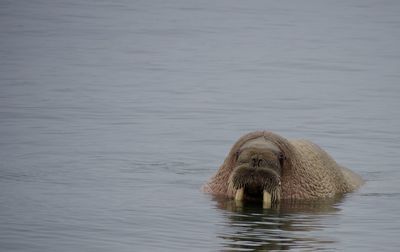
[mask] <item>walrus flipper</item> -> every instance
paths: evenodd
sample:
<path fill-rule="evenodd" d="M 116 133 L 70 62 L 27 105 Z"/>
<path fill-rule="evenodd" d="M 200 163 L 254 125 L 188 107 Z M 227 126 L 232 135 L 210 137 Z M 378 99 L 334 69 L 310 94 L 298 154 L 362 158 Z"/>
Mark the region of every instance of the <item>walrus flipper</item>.
<path fill-rule="evenodd" d="M 349 188 L 348 192 L 355 190 L 361 186 L 364 182 L 360 175 L 357 174 L 352 171 L 346 167 L 340 166 L 341 171 L 343 174 L 345 181 L 346 181 Z"/>

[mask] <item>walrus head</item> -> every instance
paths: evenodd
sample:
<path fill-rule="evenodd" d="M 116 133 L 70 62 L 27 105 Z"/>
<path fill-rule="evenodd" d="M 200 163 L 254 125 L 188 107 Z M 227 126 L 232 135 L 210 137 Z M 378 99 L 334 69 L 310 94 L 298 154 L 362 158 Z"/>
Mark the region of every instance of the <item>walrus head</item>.
<path fill-rule="evenodd" d="M 236 153 L 235 160 L 231 174 L 229 178 L 228 185 L 235 194 L 235 201 L 263 201 L 264 206 L 268 207 L 272 204 L 276 203 L 280 200 L 281 192 L 281 179 L 283 163 L 286 160 L 284 154 L 277 145 L 267 139 L 263 136 L 245 142 Z"/>

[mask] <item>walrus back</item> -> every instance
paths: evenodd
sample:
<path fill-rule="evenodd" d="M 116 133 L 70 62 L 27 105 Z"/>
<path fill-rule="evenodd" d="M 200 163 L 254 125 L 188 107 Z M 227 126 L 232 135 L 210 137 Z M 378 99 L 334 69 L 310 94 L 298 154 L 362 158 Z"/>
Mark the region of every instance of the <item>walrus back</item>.
<path fill-rule="evenodd" d="M 301 193 L 300 198 L 325 198 L 332 197 L 336 195 L 352 191 L 360 185 L 362 180 L 359 176 L 347 169 L 337 164 L 331 156 L 317 145 L 307 140 L 291 140 L 290 142 L 293 146 L 296 158 L 293 161 L 292 167 L 293 169 L 293 175 L 303 180 L 298 183 L 299 188 L 292 188 L 293 191 L 287 193 L 297 195 L 299 191 Z"/>

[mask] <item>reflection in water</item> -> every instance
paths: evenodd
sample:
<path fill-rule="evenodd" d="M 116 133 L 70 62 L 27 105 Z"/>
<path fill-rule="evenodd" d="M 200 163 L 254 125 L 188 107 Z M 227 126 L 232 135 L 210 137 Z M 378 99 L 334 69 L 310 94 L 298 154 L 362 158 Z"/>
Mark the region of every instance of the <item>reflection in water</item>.
<path fill-rule="evenodd" d="M 335 243 L 335 240 L 319 237 L 317 232 L 325 227 L 323 220 L 330 217 L 334 217 L 339 210 L 336 206 L 340 201 L 340 199 L 318 202 L 285 202 L 271 209 L 263 209 L 261 204 L 251 203 L 247 203 L 239 205 L 233 200 L 214 198 L 218 208 L 224 210 L 224 214 L 227 218 L 226 225 L 231 231 L 225 231 L 218 236 L 223 240 L 223 245 L 228 250 L 251 251 L 286 250 L 291 249 L 326 249 L 327 245 Z"/>

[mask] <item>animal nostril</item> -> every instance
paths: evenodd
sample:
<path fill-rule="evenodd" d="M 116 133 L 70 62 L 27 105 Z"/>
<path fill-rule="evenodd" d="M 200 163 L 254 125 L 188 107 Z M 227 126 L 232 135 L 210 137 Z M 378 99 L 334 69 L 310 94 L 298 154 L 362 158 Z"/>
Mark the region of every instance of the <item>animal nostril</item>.
<path fill-rule="evenodd" d="M 258 167 L 261 167 L 263 165 L 263 161 L 264 160 L 260 159 L 258 161 Z"/>

